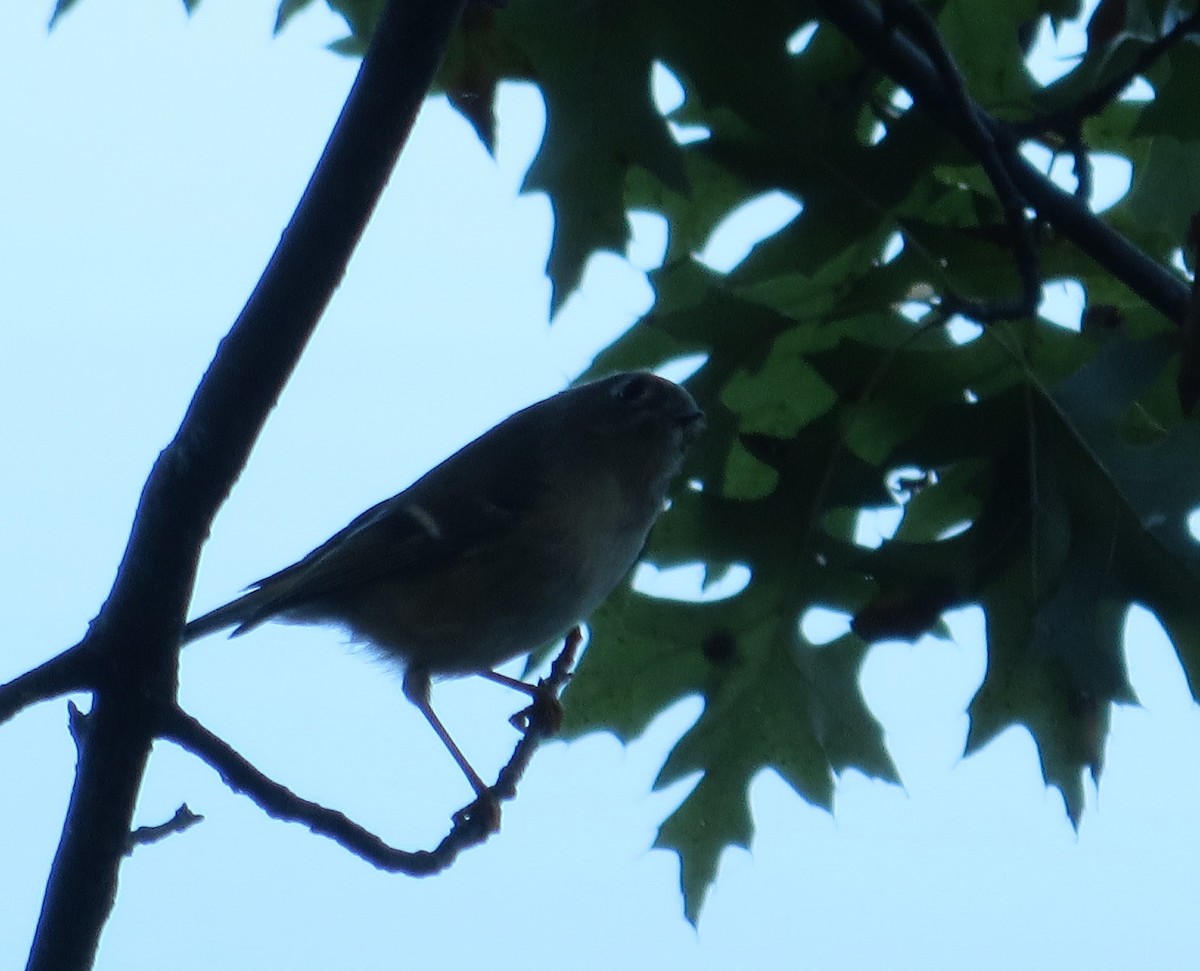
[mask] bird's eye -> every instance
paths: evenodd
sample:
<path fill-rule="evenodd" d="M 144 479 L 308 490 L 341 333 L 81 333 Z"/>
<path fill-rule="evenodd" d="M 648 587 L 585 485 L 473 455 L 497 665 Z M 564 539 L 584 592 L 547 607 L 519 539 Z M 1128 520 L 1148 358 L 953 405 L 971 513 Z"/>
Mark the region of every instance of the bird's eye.
<path fill-rule="evenodd" d="M 619 400 L 628 404 L 635 404 L 645 400 L 650 396 L 652 385 L 648 376 L 641 374 L 627 375 L 613 387 L 611 393 Z"/>

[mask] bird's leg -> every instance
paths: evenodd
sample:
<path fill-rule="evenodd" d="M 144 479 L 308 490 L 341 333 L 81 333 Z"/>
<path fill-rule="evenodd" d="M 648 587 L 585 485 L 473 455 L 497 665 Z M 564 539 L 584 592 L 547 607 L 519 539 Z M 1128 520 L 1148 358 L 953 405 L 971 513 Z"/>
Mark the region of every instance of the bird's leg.
<path fill-rule="evenodd" d="M 499 684 L 524 693 L 532 697 L 536 697 L 539 688 L 519 679 L 508 676 L 492 670 L 480 671 L 480 676 Z"/>
<path fill-rule="evenodd" d="M 406 697 L 423 715 L 469 781 L 477 796 L 476 801 L 456 815 L 456 823 L 471 817 L 478 813 L 484 813 L 486 830 L 490 832 L 499 831 L 499 804 L 494 794 L 469 763 L 433 710 L 430 701 L 430 676 L 428 671 L 418 667 L 408 668 L 403 681 L 403 690 Z"/>
<path fill-rule="evenodd" d="M 510 723 L 521 732 L 528 732 L 535 724 L 541 733 L 548 736 L 556 734 L 561 727 L 564 715 L 561 703 L 556 694 L 558 684 L 568 676 L 565 671 L 562 678 L 540 679 L 536 686 L 494 671 L 488 670 L 480 672 L 482 676 L 499 684 L 527 694 L 533 699 L 531 705 L 510 717 Z M 566 642 L 561 656 L 568 658 L 566 663 L 569 667 L 582 636 L 581 628 L 575 627 L 566 636 Z"/>

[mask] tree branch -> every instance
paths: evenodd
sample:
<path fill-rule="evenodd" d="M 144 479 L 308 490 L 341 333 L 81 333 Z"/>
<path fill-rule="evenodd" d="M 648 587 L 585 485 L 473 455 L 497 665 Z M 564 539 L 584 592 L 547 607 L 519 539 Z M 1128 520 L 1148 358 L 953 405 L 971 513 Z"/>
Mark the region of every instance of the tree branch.
<path fill-rule="evenodd" d="M 131 855 L 137 846 L 152 844 L 176 833 L 182 833 L 204 819 L 202 815 L 196 814 L 184 803 L 178 808 L 173 816 L 165 822 L 157 825 L 139 827 L 130 833 L 126 854 Z"/>
<path fill-rule="evenodd" d="M 943 294 L 943 302 L 950 314 L 960 314 L 981 323 L 1032 316 L 1040 303 L 1042 281 L 1037 246 L 1030 220 L 1026 218 L 1024 202 L 1006 166 L 1012 158 L 1002 159 L 984 111 L 970 99 L 965 82 L 930 15 L 909 0 L 883 0 L 883 12 L 887 20 L 905 29 L 937 71 L 947 96 L 947 108 L 954 113 L 958 137 L 979 162 L 990 182 L 1003 210 L 1012 239 L 1014 260 L 1021 284 L 1020 296 L 1007 300 L 980 302 L 955 294 Z"/>
<path fill-rule="evenodd" d="M 265 271 L 200 384 L 173 442 L 159 455 L 141 495 L 129 542 L 107 601 L 78 650 L 89 655 L 96 674 L 95 699 L 80 746 L 79 763 L 67 818 L 50 875 L 28 967 L 40 971 L 89 967 L 115 896 L 118 867 L 127 844 L 135 801 L 151 745 L 150 714 L 175 699 L 179 636 L 202 544 L 257 435 L 339 281 L 425 97 L 465 0 L 392 0 L 387 5 L 346 104 L 299 205 Z"/>
<path fill-rule="evenodd" d="M 1020 129 L 998 121 L 972 102 L 972 109 L 994 138 L 997 150 L 1016 189 L 1038 213 L 1039 217 L 1129 287 L 1132 291 L 1176 324 L 1183 320 L 1188 300 L 1188 288 L 1181 278 L 1156 262 L 1093 214 L 1083 202 L 1060 189 L 1022 157 L 1019 151 Z M 960 109 L 928 55 L 909 39 L 893 30 L 875 5 L 867 0 L 816 0 L 826 19 L 844 33 L 859 49 L 865 59 L 878 66 L 909 92 L 922 109 L 930 112 L 969 149 L 972 132 L 965 128 Z"/>
<path fill-rule="evenodd" d="M 413 875 L 426 875 L 436 872 L 453 861 L 453 854 L 442 860 L 437 850 L 412 852 L 394 848 L 341 813 L 301 797 L 264 774 L 227 743 L 177 707 L 171 707 L 158 714 L 158 734 L 198 756 L 216 771 L 229 788 L 250 798 L 271 817 L 284 821 L 301 823 L 315 833 L 329 838 L 381 869 Z M 455 829 L 442 843 L 462 843 L 460 849 L 486 839 L 486 830 L 471 830 L 465 825 Z"/>
<path fill-rule="evenodd" d="M 1053 131 L 1067 139 L 1078 138 L 1082 122 L 1087 118 L 1099 113 L 1120 96 L 1133 80 L 1149 71 L 1158 60 L 1185 37 L 1200 30 L 1200 9 L 1176 24 L 1171 30 L 1146 46 L 1126 69 L 1081 97 L 1075 103 L 1042 116 L 1020 126 L 1024 135 L 1033 136 L 1040 132 Z"/>
<path fill-rule="evenodd" d="M 395 848 L 341 813 L 299 796 L 264 774 L 232 747 L 174 704 L 156 713 L 155 733 L 200 757 L 218 772 L 224 782 L 233 790 L 247 796 L 273 818 L 303 824 L 316 834 L 325 836 L 381 870 L 426 877 L 450 866 L 461 852 L 486 840 L 494 828 L 493 806 L 481 806 L 478 802 L 455 814 L 451 831 L 434 850 L 410 851 Z M 534 704 L 522 714 L 528 718 L 528 726 L 490 793 L 495 800 L 509 800 L 516 796 L 516 787 L 541 741 L 556 730 L 557 693 L 569 678 L 579 641 L 577 630 L 569 636 L 548 677 L 538 684 Z"/>
<path fill-rule="evenodd" d="M 35 668 L 0 686 L 0 725 L 26 707 L 72 692 L 88 690 L 94 687 L 95 673 L 90 655 L 81 650 L 80 645 L 76 645 Z"/>

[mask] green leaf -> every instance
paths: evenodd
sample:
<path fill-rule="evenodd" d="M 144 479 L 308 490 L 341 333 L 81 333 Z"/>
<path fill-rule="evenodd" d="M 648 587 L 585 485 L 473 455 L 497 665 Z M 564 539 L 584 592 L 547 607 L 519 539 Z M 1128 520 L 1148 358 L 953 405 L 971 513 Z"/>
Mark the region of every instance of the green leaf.
<path fill-rule="evenodd" d="M 730 430 L 776 475 L 774 489 L 754 500 L 730 499 L 706 490 L 679 492 L 653 534 L 648 560 L 666 567 L 701 559 L 714 568 L 741 561 L 752 571 L 749 585 L 738 595 L 715 603 L 694 604 L 657 600 L 631 590 L 619 592 L 591 619 L 592 641 L 566 696 L 568 734 L 602 727 L 631 739 L 664 707 L 690 694 L 705 698 L 705 712 L 674 749 L 658 779 L 661 786 L 699 769 L 705 776 L 660 833 L 660 844 L 679 851 L 687 911 L 694 918 L 724 845 L 744 845 L 749 836 L 746 787 L 758 770 L 773 769 L 810 801 L 829 806 L 834 774 L 850 767 L 890 780 L 896 777 L 878 726 L 861 699 L 856 676 L 867 646 L 853 635 L 816 649 L 799 632 L 800 619 L 810 607 L 820 605 L 851 612 L 869 596 L 871 579 L 849 566 L 845 538 L 827 532 L 826 511 L 846 505 L 886 504 L 891 499 L 874 469 L 840 449 L 837 416 L 824 413 L 787 438 Z M 741 400 L 750 402 L 793 385 L 787 370 L 765 369 L 742 378 Z M 825 468 L 823 476 L 812 475 L 814 460 Z"/>
<path fill-rule="evenodd" d="M 274 34 L 279 34 L 293 17 L 311 5 L 314 0 L 281 0 L 277 13 L 274 29 Z"/>
<path fill-rule="evenodd" d="M 361 57 L 367 49 L 376 24 L 383 10 L 385 0 L 327 0 L 330 9 L 344 19 L 350 32 L 346 37 L 332 43 L 329 49 L 344 56 Z"/>
<path fill-rule="evenodd" d="M 711 676 L 704 714 L 675 747 L 655 785 L 662 787 L 700 770 L 703 775 L 698 785 L 664 824 L 654 845 L 675 850 L 681 858 L 681 880 L 688 919 L 695 923 L 705 893 L 714 876 L 721 851 L 728 846 L 749 847 L 752 827 L 746 793 L 753 777 L 765 768 L 773 770 L 812 803 L 832 809 L 833 767 L 853 763 L 883 778 L 896 779 L 893 767 L 883 752 L 880 734 L 857 693 L 857 673 L 865 647 L 852 637 L 816 650 L 796 639 L 790 652 L 776 642 L 776 633 L 763 624 L 739 638 L 726 660 L 713 666 L 724 676 Z"/>
<path fill-rule="evenodd" d="M 1075 280 L 1086 294 L 1089 326 L 1080 334 L 1038 318 L 997 322 L 964 344 L 937 314 L 938 294 L 949 290 L 979 300 L 1009 299 L 1021 286 L 1005 216 L 980 160 L 947 133 L 925 101 L 909 107 L 882 57 L 865 56 L 823 19 L 802 51 L 789 53 L 789 37 L 820 12 L 813 4 L 761 0 L 748 9 L 716 0 L 630 0 L 568 9 L 550 0 L 513 0 L 502 8 L 473 6 L 451 45 L 437 83 L 491 149 L 495 93 L 505 78 L 536 83 L 546 101 L 547 133 L 524 186 L 548 194 L 556 219 L 548 267 L 555 310 L 577 284 L 592 252 L 626 250 L 630 209 L 660 214 L 669 234 L 664 264 L 649 275 L 655 306 L 595 360 L 589 374 L 662 365 L 694 355 L 703 362 L 686 383 L 709 417 L 646 553 L 660 567 L 698 563 L 709 579 L 739 563 L 751 572 L 747 587 L 720 602 L 684 603 L 620 589 L 591 619 L 592 639 L 566 696 L 569 733 L 604 728 L 630 740 L 670 703 L 699 696 L 705 708 L 666 759 L 658 784 L 698 776 L 696 786 L 662 827 L 657 844 L 679 854 L 687 915 L 695 920 L 725 846 L 748 846 L 753 834 L 746 791 L 758 772 L 775 771 L 808 800 L 828 807 L 837 775 L 849 768 L 894 779 L 880 730 L 861 698 L 857 675 L 870 640 L 947 635 L 942 612 L 968 603 L 983 606 L 987 627 L 988 671 L 970 706 L 969 752 L 1015 725 L 1032 734 L 1046 783 L 1060 790 L 1073 823 L 1082 811 L 1085 772 L 1098 778 L 1112 706 L 1132 700 L 1121 647 L 1123 616 L 1135 600 L 1155 611 L 1173 640 L 1192 686 L 1200 685 L 1200 628 L 1193 605 L 1200 564 L 1186 518 L 1200 503 L 1200 431 L 1182 412 L 1173 378 L 1177 339 L 1115 269 L 1106 245 L 1077 246 L 1076 232 L 1047 218 L 1037 239 L 1044 282 Z M 929 7 L 971 97 L 996 116 L 1021 121 L 1069 108 L 1134 65 L 1170 19 L 1167 0 L 1129 0 L 1072 72 L 1044 90 L 1029 78 L 1024 47 L 1043 16 L 1056 25 L 1079 10 L 1078 0 L 952 0 Z M 1103 216 L 1110 227 L 1166 264 L 1180 248 L 1189 214 L 1200 207 L 1195 112 L 1186 109 L 1200 61 L 1190 40 L 1165 53 L 1150 73 L 1159 98 L 1149 106 L 1117 102 L 1081 122 L 1088 150 L 1119 155 L 1135 167 L 1132 192 Z M 731 212 L 775 192 L 800 205 L 788 225 L 748 244 L 748 256 L 727 274 L 703 266 L 696 256 Z M 803 639 L 800 621 L 815 606 L 849 614 L 852 632 L 821 648 Z M 862 512 L 901 507 L 896 535 L 869 549 L 854 540 Z M 656 64 L 679 80 L 683 102 L 662 118 L 650 94 Z M 377 0 L 341 1 L 354 42 L 368 38 Z M 679 145 L 671 124 L 688 126 L 690 143 Z M 909 319 L 914 304 L 931 308 L 917 325 Z"/>
<path fill-rule="evenodd" d="M 588 255 L 600 248 L 623 254 L 630 237 L 624 206 L 625 179 L 630 167 L 639 166 L 676 191 L 684 191 L 686 185 L 680 153 L 650 98 L 651 53 L 641 28 L 642 6 L 629 0 L 590 7 L 585 17 L 550 0 L 526 0 L 506 11 L 537 76 L 544 82 L 547 115 L 545 139 L 526 176 L 525 191 L 546 191 L 555 212 L 555 229 L 547 270 L 552 282 L 552 310 L 557 310 L 580 279 Z M 603 91 L 603 108 L 597 101 Z"/>
<path fill-rule="evenodd" d="M 1141 137 L 1166 135 L 1182 142 L 1190 142 L 1200 138 L 1200 118 L 1195 110 L 1195 93 L 1200 87 L 1200 48 L 1193 38 L 1185 38 L 1150 71 L 1149 79 L 1155 88 L 1156 97 L 1141 114 L 1133 133 Z"/>
<path fill-rule="evenodd" d="M 1011 110 L 1018 105 L 1024 105 L 1031 97 L 1034 89 L 1024 65 L 1020 36 L 1022 26 L 1036 19 L 1037 7 L 1032 0 L 949 0 L 941 9 L 938 24 L 959 67 L 970 79 L 969 89 L 972 96 L 987 107 Z"/>
<path fill-rule="evenodd" d="M 74 7 L 78 0 L 55 0 L 55 5 L 48 25 L 49 29 L 53 29 L 61 18 Z"/>
<path fill-rule="evenodd" d="M 1133 182 L 1124 207 L 1136 222 L 1139 239 L 1159 256 L 1166 259 L 1185 242 L 1188 220 L 1200 206 L 1200 142 L 1192 141 L 1185 143 L 1164 134 L 1152 140 L 1144 164 L 1135 170 Z"/>

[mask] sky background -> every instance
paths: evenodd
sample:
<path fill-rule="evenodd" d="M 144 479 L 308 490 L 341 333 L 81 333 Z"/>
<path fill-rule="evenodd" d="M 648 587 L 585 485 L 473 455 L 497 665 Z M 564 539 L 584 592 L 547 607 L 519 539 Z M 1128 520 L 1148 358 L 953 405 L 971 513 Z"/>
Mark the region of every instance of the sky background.
<path fill-rule="evenodd" d="M 1167 641 L 1145 615 L 1134 616 L 1126 653 L 1140 705 L 1115 711 L 1104 776 L 1076 835 L 1055 792 L 1043 788 L 1030 736 L 1015 729 L 964 761 L 965 707 L 984 673 L 981 616 L 968 609 L 950 617 L 956 641 L 881 645 L 871 650 L 860 680 L 904 781 L 903 789 L 845 773 L 832 816 L 806 804 L 767 771 L 750 788 L 757 833 L 750 851 L 728 850 L 696 930 L 683 920 L 675 856 L 650 849 L 658 825 L 695 782 L 649 791 L 666 751 L 699 713 L 699 701 L 677 704 L 628 749 L 606 735 L 541 748 L 499 835 L 432 880 L 384 874 L 299 826 L 278 823 L 227 790 L 204 764 L 167 744 L 155 748 L 136 819 L 159 824 L 184 801 L 207 820 L 185 833 L 139 851 L 123 866 L 117 907 L 101 941 L 100 969 L 495 967 L 713 969 L 764 961 L 800 968 L 1180 967 L 1193 958 L 1200 719 Z M 263 1 L 205 0 L 190 21 L 174 0 L 85 0 L 49 35 L 50 0 L 0 7 L 0 455 L 1 683 L 77 641 L 108 591 L 146 472 L 175 430 L 198 379 L 258 276 L 310 173 L 358 65 L 323 51 L 340 26 L 319 4 L 272 39 L 273 8 Z M 222 603 L 246 584 L 285 565 L 513 410 L 561 388 L 650 304 L 644 273 L 662 254 L 653 219 L 639 217 L 629 259 L 600 255 L 554 325 L 547 326 L 549 204 L 517 191 L 541 134 L 541 102 L 529 88 L 503 90 L 498 159 L 488 158 L 466 124 L 437 99 L 427 106 L 349 272 L 214 529 L 202 562 L 193 613 Z M 404 849 L 432 847 L 469 794 L 457 770 L 401 693 L 399 677 L 331 632 L 269 625 L 236 642 L 213 637 L 184 652 L 182 704 L 279 782 L 347 814 Z M 36 707 L 0 728 L 0 968 L 24 964 L 75 767 L 64 699 Z M 485 777 L 506 758 L 516 738 L 505 719 L 521 702 L 495 685 L 468 680 L 435 687 L 437 708 Z M 769 204 L 731 221 L 705 254 L 725 269 L 790 211 Z M 1069 292 L 1056 288 L 1056 312 L 1070 321 Z"/>

